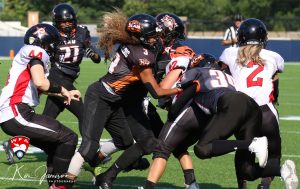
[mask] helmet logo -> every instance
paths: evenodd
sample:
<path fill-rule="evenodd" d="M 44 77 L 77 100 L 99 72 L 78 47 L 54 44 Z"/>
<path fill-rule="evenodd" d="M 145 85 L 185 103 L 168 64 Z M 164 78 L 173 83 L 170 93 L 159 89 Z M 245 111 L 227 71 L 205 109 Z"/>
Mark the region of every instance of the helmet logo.
<path fill-rule="evenodd" d="M 43 28 L 36 27 L 36 31 L 32 34 L 39 36 L 45 35 L 49 35 L 48 34 L 45 29 L 45 27 L 41 27 Z"/>
<path fill-rule="evenodd" d="M 30 38 L 29 36 L 29 44 L 33 44 L 35 42 L 35 38 L 31 36 Z"/>
<path fill-rule="evenodd" d="M 133 20 L 129 22 L 127 28 L 128 31 L 135 32 L 141 32 L 141 26 L 140 22 L 136 20 Z"/>
<path fill-rule="evenodd" d="M 165 15 L 161 20 L 161 21 L 165 26 L 166 27 L 171 31 L 178 26 L 178 25 L 173 17 L 169 16 L 170 15 Z"/>

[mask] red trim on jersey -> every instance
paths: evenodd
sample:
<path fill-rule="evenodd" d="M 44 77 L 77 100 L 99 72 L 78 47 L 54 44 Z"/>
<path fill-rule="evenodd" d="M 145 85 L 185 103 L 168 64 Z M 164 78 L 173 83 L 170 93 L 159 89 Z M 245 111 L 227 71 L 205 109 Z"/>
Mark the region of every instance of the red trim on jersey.
<path fill-rule="evenodd" d="M 16 82 L 12 96 L 10 99 L 10 105 L 12 105 L 17 104 L 22 102 L 22 98 L 24 95 L 29 83 L 31 78 L 30 71 L 30 67 L 31 66 L 27 65 L 27 69 L 24 70 L 19 76 Z"/>
<path fill-rule="evenodd" d="M 15 117 L 18 116 L 18 113 L 15 107 L 15 105 L 11 105 L 11 107 Z"/>
<path fill-rule="evenodd" d="M 269 96 L 269 102 L 274 102 L 275 98 L 274 97 L 274 81 L 272 81 L 272 90 Z"/>

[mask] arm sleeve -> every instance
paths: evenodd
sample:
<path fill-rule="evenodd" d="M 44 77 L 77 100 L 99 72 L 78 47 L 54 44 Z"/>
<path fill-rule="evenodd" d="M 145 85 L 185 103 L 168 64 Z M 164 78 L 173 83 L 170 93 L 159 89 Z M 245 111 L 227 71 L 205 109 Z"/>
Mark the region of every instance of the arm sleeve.
<path fill-rule="evenodd" d="M 44 65 L 42 61 L 38 59 L 34 59 L 36 58 L 33 59 L 32 58 L 28 64 L 31 66 L 29 67 L 33 67 L 35 65 L 39 64 L 43 66 L 44 68 Z"/>

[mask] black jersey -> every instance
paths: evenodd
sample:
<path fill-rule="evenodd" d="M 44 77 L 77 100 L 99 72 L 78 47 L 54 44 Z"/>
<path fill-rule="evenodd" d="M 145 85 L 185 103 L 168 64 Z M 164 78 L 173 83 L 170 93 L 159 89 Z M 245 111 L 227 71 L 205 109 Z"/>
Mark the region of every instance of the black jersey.
<path fill-rule="evenodd" d="M 140 69 L 144 67 L 153 67 L 155 63 L 155 59 L 156 55 L 151 51 L 147 49 L 140 45 L 121 45 L 118 49 L 111 63 L 107 74 L 100 79 L 100 81 L 105 88 L 103 92 L 107 99 L 114 99 L 123 97 L 125 93 L 133 89 L 137 89 L 141 88 L 144 92 L 144 85 L 141 81 L 139 75 Z"/>
<path fill-rule="evenodd" d="M 236 91 L 234 84 L 233 78 L 229 75 L 219 70 L 216 70 L 208 68 L 195 68 L 188 70 L 183 76 L 181 80 L 182 84 L 188 81 L 194 80 L 198 80 L 200 83 L 200 91 L 194 98 L 194 100 L 199 107 L 207 113 L 216 113 L 217 109 L 216 110 L 218 100 L 223 94 L 227 92 Z"/>
<path fill-rule="evenodd" d="M 67 35 L 62 36 L 63 44 L 59 45 L 56 52 L 55 53 L 55 57 L 53 61 L 52 62 L 52 66 L 59 68 L 62 71 L 66 74 L 72 77 L 78 77 L 80 70 L 79 64 L 80 64 L 85 54 L 85 49 L 90 46 L 91 40 L 90 34 L 88 29 L 84 26 L 83 26 L 78 25 L 76 29 L 75 35 L 71 36 L 67 36 Z"/>

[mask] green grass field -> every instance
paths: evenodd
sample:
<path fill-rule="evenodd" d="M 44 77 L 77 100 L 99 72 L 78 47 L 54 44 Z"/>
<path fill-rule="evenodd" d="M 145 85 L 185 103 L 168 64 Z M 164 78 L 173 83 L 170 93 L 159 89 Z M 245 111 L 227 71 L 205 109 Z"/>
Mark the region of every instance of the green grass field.
<path fill-rule="evenodd" d="M 298 174 L 300 171 L 300 140 L 300 84 L 300 64 L 288 64 L 285 68 L 285 72 L 280 75 L 280 96 L 279 103 L 280 123 L 282 139 L 282 162 L 287 159 L 291 159 L 296 162 Z M 35 154 L 26 154 L 22 160 L 17 160 L 18 164 L 9 165 L 6 160 L 6 156 L 4 152 L 0 150 L 0 189 L 29 189 L 33 188 L 38 189 L 43 188 L 47 188 L 47 184 L 44 179 L 46 157 L 43 153 Z M 196 158 L 191 149 L 191 154 L 193 158 L 197 181 L 200 185 L 201 189 L 218 189 L 222 188 L 231 189 L 236 188 L 234 165 L 234 155 L 231 154 L 206 160 L 200 160 Z M 96 80 L 107 71 L 108 66 L 102 63 L 98 65 L 94 64 L 89 61 L 84 61 L 81 66 L 81 75 L 77 80 L 76 85 L 83 95 L 89 84 Z M 157 188 L 183 188 L 184 181 L 182 172 L 178 162 L 175 158 L 171 157 L 168 162 L 168 167 Z M 114 188 L 135 188 L 144 184 L 145 179 L 147 175 L 147 171 L 133 171 L 129 173 L 121 173 L 114 184 Z M 58 119 L 67 126 L 71 128 L 78 133 L 78 126 L 76 118 L 66 110 L 60 115 Z M 82 171 L 79 178 L 74 187 L 75 188 L 95 188 L 91 183 L 92 175 L 85 171 Z M 0 85 L 2 88 L 5 82 L 11 61 L 5 60 L 0 60 Z M 280 189 L 285 187 L 280 178 L 276 178 L 272 184 L 272 189 Z M 45 101 L 45 95 L 41 99 L 41 104 L 36 108 L 37 112 L 42 112 Z M 0 142 L 10 137 L 0 131 Z M 256 189 L 258 181 L 249 183 L 249 189 Z M 157 109 L 164 120 L 166 116 L 166 112 L 160 109 Z M 111 138 L 105 131 L 102 137 L 104 139 Z M 298 121 L 288 116 L 298 116 Z M 113 156 L 114 160 L 120 154 L 118 153 Z M 102 168 L 106 169 L 111 163 Z M 152 156 L 147 156 L 150 161 Z M 288 120 L 290 118 L 293 120 Z"/>

